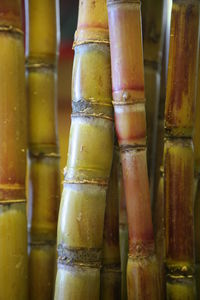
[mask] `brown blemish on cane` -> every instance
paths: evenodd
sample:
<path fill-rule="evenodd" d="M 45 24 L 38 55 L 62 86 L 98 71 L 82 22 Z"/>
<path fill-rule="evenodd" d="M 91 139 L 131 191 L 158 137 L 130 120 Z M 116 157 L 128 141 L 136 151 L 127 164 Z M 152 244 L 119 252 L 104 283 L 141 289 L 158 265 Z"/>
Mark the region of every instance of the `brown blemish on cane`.
<path fill-rule="evenodd" d="M 114 212 L 107 212 L 107 210 L 106 209 L 104 224 L 104 228 L 107 230 L 104 230 L 104 240 L 108 245 L 112 246 L 116 246 L 117 249 L 119 246 L 119 230 L 118 232 L 119 222 L 118 215 L 115 210 L 114 208 L 113 211 Z"/>
<path fill-rule="evenodd" d="M 174 153 L 172 154 L 169 147 L 166 151 L 165 166 L 165 194 L 166 200 L 165 209 L 167 214 L 166 223 L 167 254 L 167 258 L 175 260 L 189 261 L 193 261 L 194 256 L 193 249 L 193 233 L 194 229 L 193 220 L 193 165 L 191 162 L 191 156 L 185 159 L 179 154 L 178 149 L 176 153 L 177 157 L 176 158 Z M 185 146 L 180 143 L 180 148 Z M 174 148 L 174 145 L 170 146 Z"/>
<path fill-rule="evenodd" d="M 196 5 L 192 4 L 189 5 L 183 4 L 179 5 L 179 9 L 173 9 L 172 14 L 172 29 L 170 43 L 173 43 L 173 53 L 171 52 L 172 57 L 170 61 L 174 64 L 169 66 L 169 70 L 171 70 L 171 75 L 169 79 L 168 88 L 171 84 L 171 90 L 167 94 L 167 102 L 168 104 L 166 108 L 165 118 L 167 123 L 177 125 L 178 121 L 177 112 L 182 110 L 186 100 L 187 102 L 188 110 L 191 106 L 191 110 L 187 112 L 192 117 L 194 110 L 194 79 L 193 74 L 195 71 L 195 63 L 196 59 L 194 49 L 196 34 L 194 33 L 195 25 L 197 25 L 197 13 L 195 13 Z M 199 28 L 196 26 L 196 30 Z"/>
<path fill-rule="evenodd" d="M 94 9 L 96 6 L 96 1 L 92 1 L 91 4 L 92 8 Z"/>

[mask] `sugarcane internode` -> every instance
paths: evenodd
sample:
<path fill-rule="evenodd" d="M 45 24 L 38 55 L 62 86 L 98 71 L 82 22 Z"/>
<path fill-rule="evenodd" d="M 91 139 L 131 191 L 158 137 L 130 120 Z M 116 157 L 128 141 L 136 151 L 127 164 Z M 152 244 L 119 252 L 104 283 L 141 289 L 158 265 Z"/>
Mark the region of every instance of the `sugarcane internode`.
<path fill-rule="evenodd" d="M 192 136 L 194 125 L 196 94 L 198 51 L 199 25 L 199 5 L 198 1 L 173 1 L 171 24 L 170 47 L 169 55 L 168 76 L 166 101 L 165 110 L 165 135 L 164 158 L 164 187 L 165 209 L 166 239 L 166 269 L 167 295 L 168 299 L 195 299 L 196 295 L 195 276 L 194 226 L 194 154 Z"/>

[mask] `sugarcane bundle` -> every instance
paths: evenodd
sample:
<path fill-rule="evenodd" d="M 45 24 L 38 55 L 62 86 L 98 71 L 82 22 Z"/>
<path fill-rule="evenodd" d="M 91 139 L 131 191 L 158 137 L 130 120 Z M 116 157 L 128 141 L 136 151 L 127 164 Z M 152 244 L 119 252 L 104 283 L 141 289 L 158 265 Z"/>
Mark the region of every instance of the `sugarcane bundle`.
<path fill-rule="evenodd" d="M 153 188 L 154 190 L 154 182 L 156 167 L 156 155 L 157 133 L 157 128 L 158 114 L 160 94 L 160 85 L 162 54 L 166 21 L 167 11 L 166 0 L 142 0 L 142 23 L 144 47 L 145 85 L 145 90 L 147 101 L 146 107 L 147 119 L 147 148 L 148 168 L 149 172 L 152 202 L 154 198 Z"/>
<path fill-rule="evenodd" d="M 75 52 L 72 81 L 72 114 L 68 154 L 67 166 L 64 172 L 64 185 L 59 213 L 58 230 L 58 267 L 55 291 L 55 299 L 100 299 L 100 271 L 103 241 L 104 217 L 106 202 L 106 193 L 111 170 L 113 151 L 113 118 L 110 63 L 110 55 L 107 22 L 107 13 L 105 0 L 94 1 L 90 0 L 81 0 L 79 6 L 78 27 L 75 36 L 74 48 Z"/>
<path fill-rule="evenodd" d="M 140 1 L 120 1 L 107 0 L 108 12 L 111 53 L 112 78 L 116 129 L 121 152 L 124 183 L 127 209 L 129 232 L 129 254 L 127 270 L 128 299 L 160 299 L 160 286 L 157 261 L 155 255 L 153 229 L 151 215 L 149 185 L 148 181 L 146 157 L 146 134 L 144 82 L 143 51 L 142 46 L 141 23 L 141 12 Z"/>
<path fill-rule="evenodd" d="M 113 158 L 113 162 L 109 184 L 107 195 L 104 226 L 103 245 L 103 266 L 101 272 L 101 300 L 121 300 L 121 274 L 120 259 L 119 236 L 119 192 L 118 188 L 119 180 L 119 166 L 120 168 L 119 151 L 118 146 L 115 145 L 114 149 Z"/>
<path fill-rule="evenodd" d="M 198 60 L 199 10 L 199 1 L 178 1 L 174 0 L 172 9 L 171 26 L 169 58 L 168 72 L 167 91 L 165 110 L 165 134 L 164 157 L 164 188 L 165 210 L 166 238 L 166 265 L 167 295 L 168 299 L 195 299 L 195 284 L 194 271 L 195 267 L 194 246 L 194 159 L 192 136 L 194 125 L 194 120 L 196 96 L 196 88 Z"/>
<path fill-rule="evenodd" d="M 56 111 L 57 83 L 57 61 L 59 37 L 59 9 L 57 0 L 26 0 L 26 55 L 28 103 L 28 123 L 29 145 L 28 165 L 29 169 L 28 184 L 28 221 L 29 243 L 29 299 L 52 299 L 53 295 L 54 287 L 56 248 L 57 217 L 60 193 L 59 152 L 57 138 Z"/>
<path fill-rule="evenodd" d="M 0 299 L 4 300 L 17 299 L 23 300 L 27 299 L 28 286 L 27 281 L 27 240 L 26 207 L 25 178 L 26 176 L 26 149 L 27 145 L 26 118 L 27 106 L 26 108 L 25 87 L 24 48 L 24 35 L 22 29 L 22 20 L 21 1 L 11 0 L 2 0 L 0 7 L 0 109 L 0 170 L 1 168 L 0 177 Z"/>

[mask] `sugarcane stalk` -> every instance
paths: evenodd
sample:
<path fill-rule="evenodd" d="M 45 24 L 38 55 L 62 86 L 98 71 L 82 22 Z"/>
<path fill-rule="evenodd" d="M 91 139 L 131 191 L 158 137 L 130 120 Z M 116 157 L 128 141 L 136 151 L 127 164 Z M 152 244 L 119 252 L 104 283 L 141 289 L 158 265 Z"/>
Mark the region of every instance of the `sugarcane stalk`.
<path fill-rule="evenodd" d="M 167 0 L 142 0 L 142 23 L 144 47 L 145 83 L 145 89 L 147 101 L 146 107 L 147 121 L 147 154 L 148 166 L 150 181 L 151 199 L 154 200 L 154 194 L 153 192 L 156 167 L 155 163 L 156 161 L 157 127 L 160 92 L 160 85 L 162 54 L 163 45 L 166 20 L 166 8 Z"/>
<path fill-rule="evenodd" d="M 59 151 L 57 137 L 56 110 L 57 84 L 57 63 L 59 36 L 59 9 L 57 0 L 52 1 L 48 0 L 41 1 L 37 0 L 28 0 L 25 2 L 26 8 L 26 58 L 28 102 L 28 126 L 29 142 L 28 165 L 29 169 L 28 184 L 28 222 L 29 244 L 29 299 L 43 299 L 47 300 L 53 298 L 54 288 L 56 249 L 57 218 L 60 192 Z"/>
<path fill-rule="evenodd" d="M 106 195 L 112 162 L 113 150 L 113 118 L 111 81 L 110 58 L 106 4 L 104 0 L 93 1 L 89 0 L 81 0 L 79 6 L 78 27 L 76 32 L 74 45 L 75 53 L 72 80 L 72 114 L 67 165 L 64 172 L 64 181 L 58 225 L 58 267 L 54 299 L 87 299 L 100 299 L 100 268 L 102 260 L 104 217 L 106 202 Z"/>
<path fill-rule="evenodd" d="M 104 225 L 103 246 L 103 267 L 101 271 L 101 300 L 121 300 L 121 270 L 120 259 L 119 236 L 119 199 L 118 186 L 119 182 L 118 178 L 119 168 L 119 150 L 117 146 L 115 146 L 113 156 L 113 162 L 109 184 L 107 196 Z"/>
<path fill-rule="evenodd" d="M 26 205 L 25 181 L 26 173 L 26 150 L 27 146 L 26 117 L 27 109 L 26 105 L 25 88 L 24 48 L 24 36 L 22 28 L 21 5 L 21 1 L 8 1 L 2 0 L 0 7 L 0 92 L 0 136 L 1 140 L 0 147 L 0 166 L 1 170 L 0 175 L 0 246 L 0 299 L 5 300 L 16 299 L 27 300 L 28 285 L 27 282 L 28 277 L 27 270 L 27 238 Z"/>
<path fill-rule="evenodd" d="M 167 299 L 196 299 L 196 293 L 194 271 L 195 267 L 194 244 L 194 155 L 192 137 L 194 122 L 196 95 L 196 88 L 198 60 L 199 13 L 199 5 L 198 1 L 178 1 L 174 0 L 172 9 L 171 26 L 169 58 L 167 88 L 165 111 L 165 134 L 164 157 L 164 172 L 165 176 L 164 181 L 165 215 L 166 231 L 166 265 L 167 287 Z"/>
<path fill-rule="evenodd" d="M 120 162 L 120 166 L 118 178 L 120 205 L 119 214 L 119 223 L 120 243 L 120 247 L 121 267 L 121 273 L 122 271 L 121 278 L 121 296 L 122 300 L 126 300 L 127 298 L 127 285 L 126 274 L 128 255 L 128 229 L 127 214 L 125 197 L 123 179 L 122 172 L 121 159 Z"/>
<path fill-rule="evenodd" d="M 196 106 L 196 110 L 194 130 L 193 140 L 194 144 L 194 157 L 195 179 L 194 197 L 195 205 L 195 216 L 194 214 L 195 220 L 195 252 L 196 274 L 196 279 L 197 295 L 197 299 L 199 299 L 200 295 L 200 121 L 199 123 L 200 117 L 200 52 L 199 50 L 198 63 L 198 74 L 197 89 Z"/>
<path fill-rule="evenodd" d="M 155 254 L 153 231 L 151 212 L 149 187 L 146 158 L 146 122 L 144 84 L 144 75 L 143 56 L 141 26 L 141 12 L 140 1 L 114 1 L 107 1 L 108 11 L 111 52 L 112 78 L 116 130 L 120 147 L 127 209 L 129 233 L 129 253 L 127 273 L 128 299 L 160 299 L 160 287 L 158 270 L 158 266 Z"/>
<path fill-rule="evenodd" d="M 152 206 L 153 216 L 153 222 L 155 238 L 156 254 L 159 262 L 161 278 L 162 296 L 165 300 L 166 291 L 165 274 L 165 268 L 164 264 L 165 260 L 165 225 L 164 218 L 165 214 L 164 209 L 164 172 L 163 161 L 164 139 L 164 113 L 166 93 L 167 64 L 168 56 L 169 34 L 167 26 L 165 26 L 165 38 L 163 50 L 162 66 L 161 73 L 160 97 L 159 104 L 159 108 L 157 128 L 157 133 L 156 156 L 155 174 L 154 185 L 154 189 L 153 193 L 155 196 L 153 200 Z M 170 21 L 168 21 L 171 16 L 171 11 L 168 10 L 165 25 Z"/>

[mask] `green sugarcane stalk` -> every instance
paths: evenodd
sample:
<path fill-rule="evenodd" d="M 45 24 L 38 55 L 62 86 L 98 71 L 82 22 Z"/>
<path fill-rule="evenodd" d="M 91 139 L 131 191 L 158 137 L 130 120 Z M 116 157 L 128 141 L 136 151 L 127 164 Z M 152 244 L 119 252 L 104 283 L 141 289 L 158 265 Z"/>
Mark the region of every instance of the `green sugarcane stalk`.
<path fill-rule="evenodd" d="M 58 229 L 58 267 L 54 300 L 79 299 L 91 300 L 100 298 L 100 270 L 102 262 L 104 219 L 108 183 L 111 169 L 113 152 L 113 116 L 111 82 L 110 57 L 106 4 L 104 0 L 93 1 L 89 0 L 79 1 L 79 10 L 78 25 L 75 37 L 74 47 L 75 53 L 72 80 L 72 115 L 69 144 L 67 165 L 64 172 L 64 184 L 59 214 Z"/>

